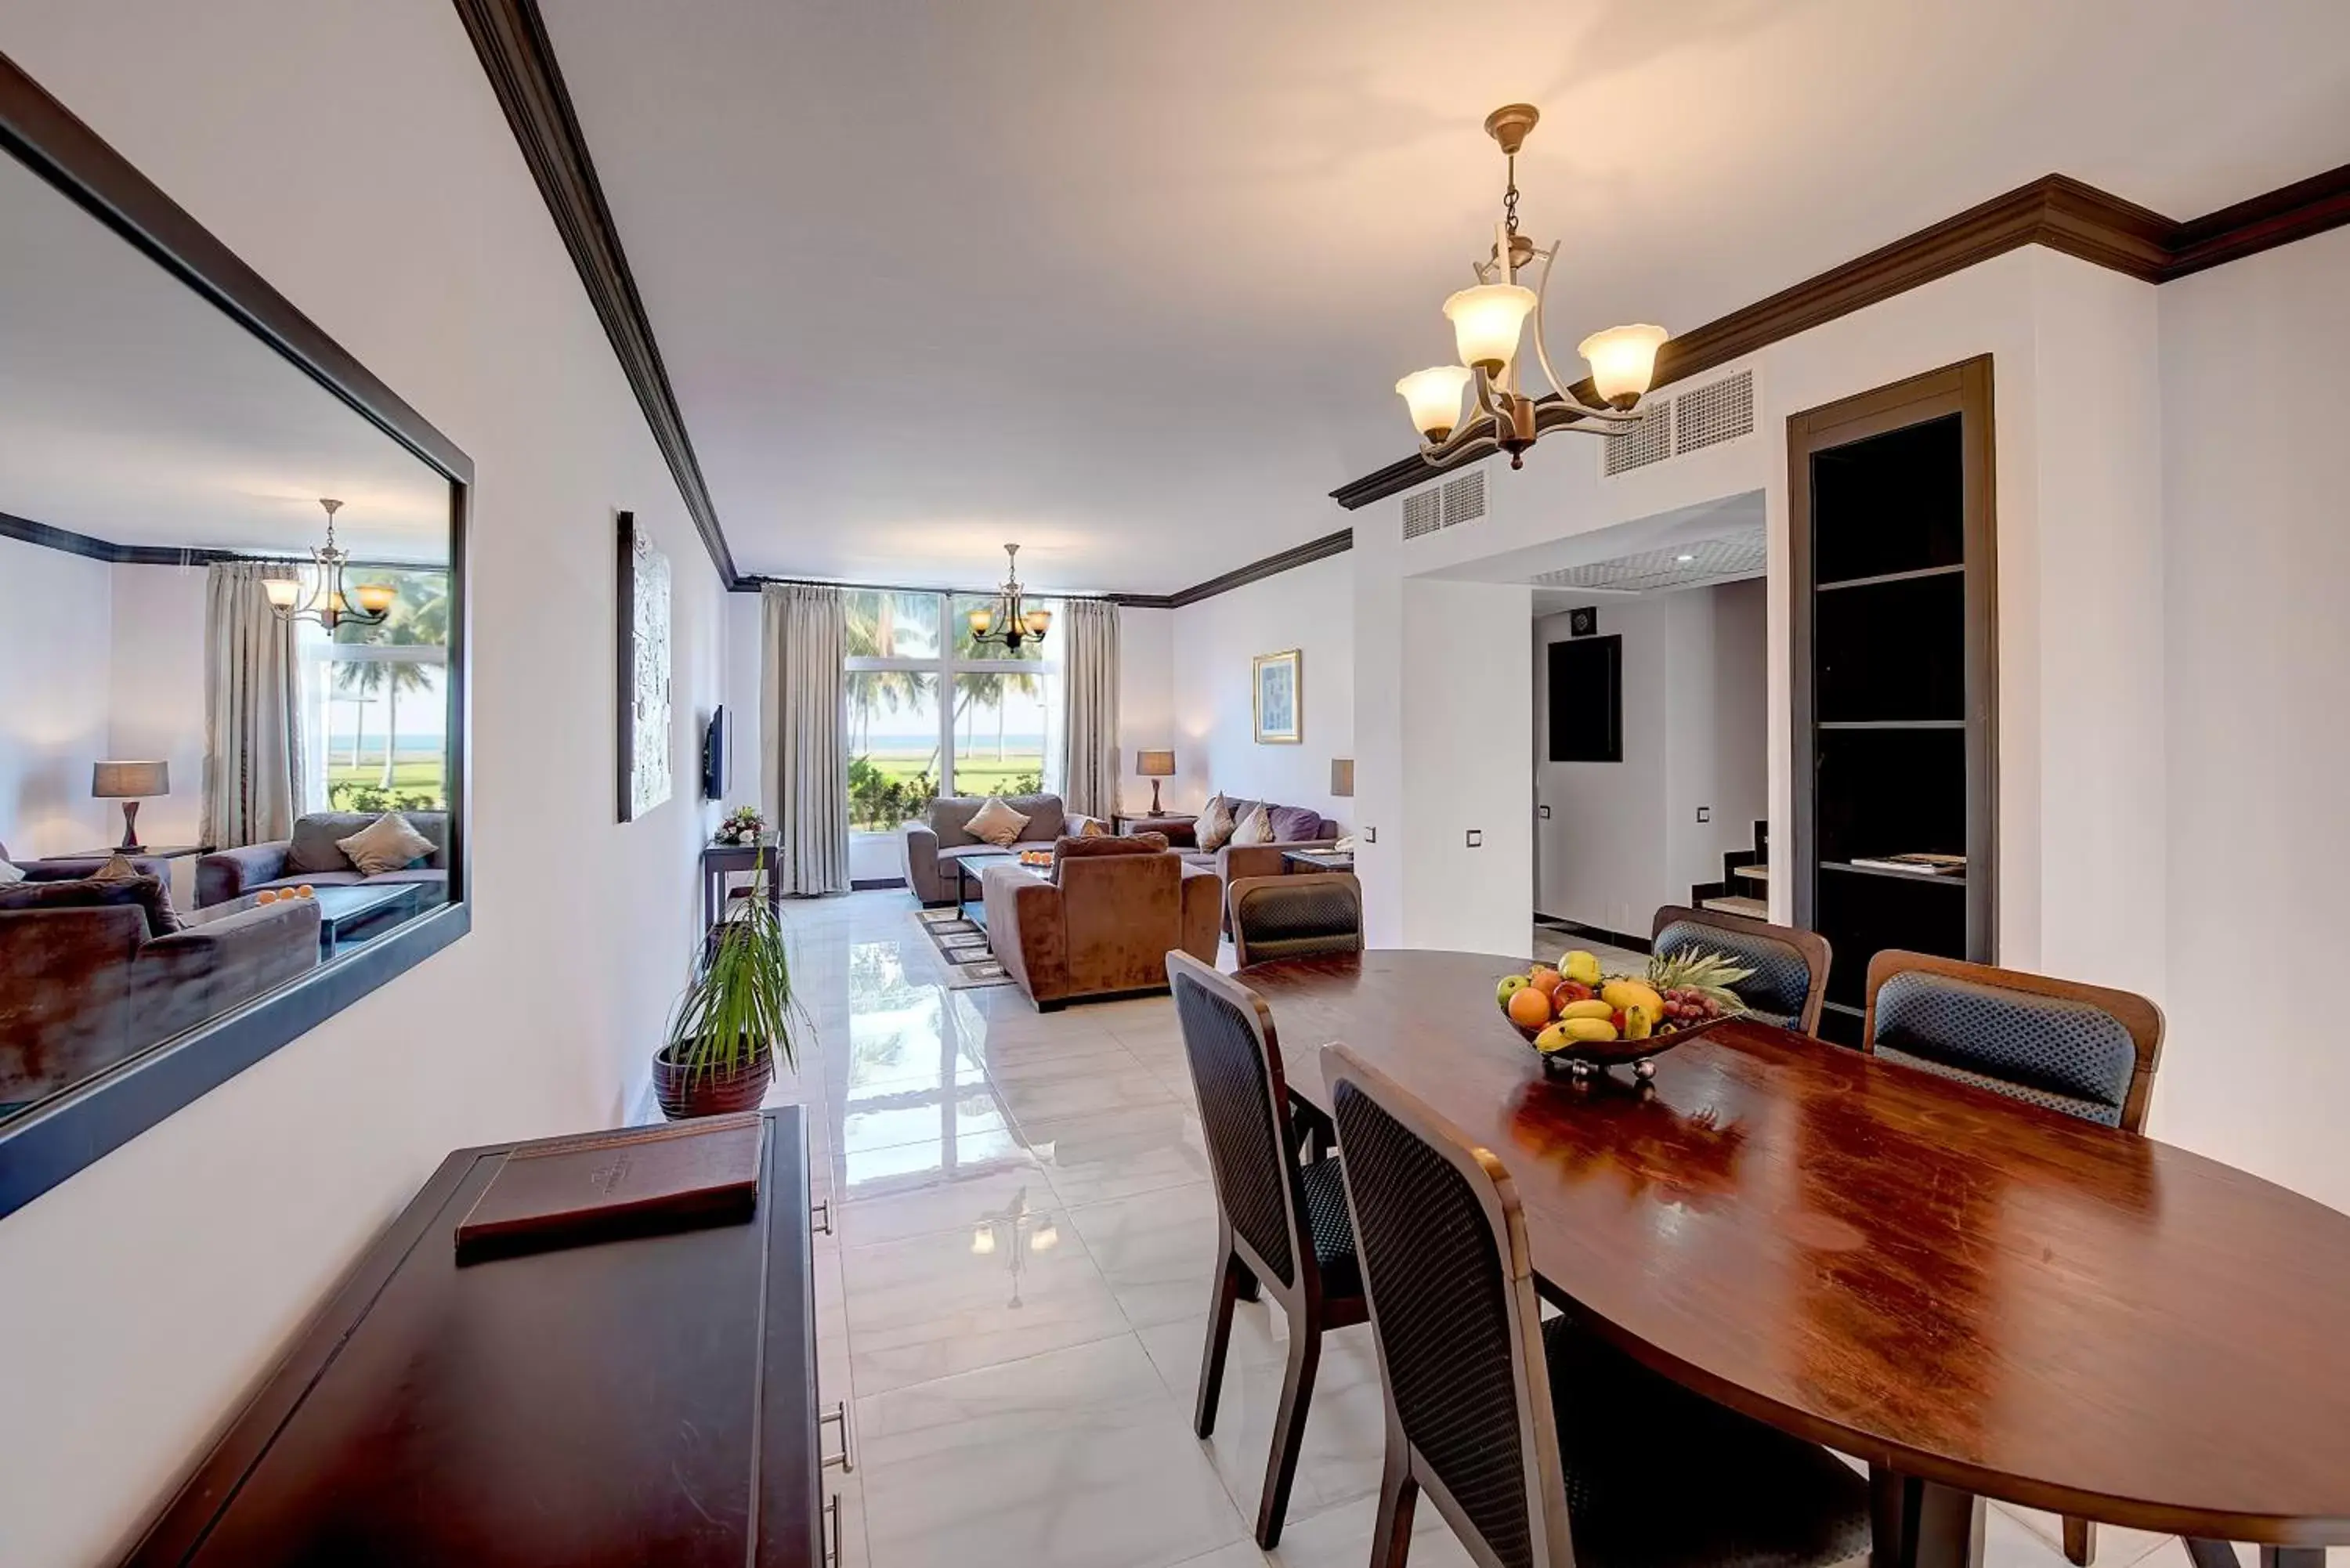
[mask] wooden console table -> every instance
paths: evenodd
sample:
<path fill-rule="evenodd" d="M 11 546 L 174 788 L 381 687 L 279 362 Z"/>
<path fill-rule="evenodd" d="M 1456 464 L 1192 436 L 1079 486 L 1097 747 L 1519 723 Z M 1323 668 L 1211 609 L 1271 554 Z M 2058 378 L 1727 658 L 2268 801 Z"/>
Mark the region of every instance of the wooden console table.
<path fill-rule="evenodd" d="M 764 857 L 766 892 L 770 905 L 780 909 L 779 881 L 775 874 L 776 844 L 768 842 L 759 845 L 705 844 L 701 852 L 704 929 L 716 923 L 725 907 L 728 893 L 726 879 L 730 874 L 756 872 Z"/>
<path fill-rule="evenodd" d="M 369 1253 L 128 1560 L 130 1563 L 250 1568 L 421 1568 L 425 1564 L 802 1568 L 834 1558 L 820 1494 L 809 1193 L 804 1112 L 796 1106 L 767 1111 L 757 1212 L 751 1220 L 457 1265 L 453 1231 L 515 1144 L 454 1152 Z"/>

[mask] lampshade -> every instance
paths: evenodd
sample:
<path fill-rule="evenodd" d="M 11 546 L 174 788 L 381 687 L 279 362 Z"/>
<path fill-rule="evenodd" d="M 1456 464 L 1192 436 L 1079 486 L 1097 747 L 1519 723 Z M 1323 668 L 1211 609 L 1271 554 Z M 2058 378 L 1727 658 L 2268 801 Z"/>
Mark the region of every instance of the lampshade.
<path fill-rule="evenodd" d="M 97 761 L 93 765 L 92 797 L 137 799 L 167 795 L 170 789 L 167 762 L 159 760 L 144 761 Z"/>
<path fill-rule="evenodd" d="M 970 610 L 967 614 L 967 622 L 972 636 L 983 635 L 990 630 L 993 620 L 993 608 L 982 607 Z"/>
<path fill-rule="evenodd" d="M 1515 356 L 1524 319 L 1538 301 L 1534 291 L 1511 283 L 1476 286 L 1451 296 L 1442 309 L 1454 327 L 1459 358 L 1463 365 L 1485 369 L 1489 375 L 1499 376 Z"/>
<path fill-rule="evenodd" d="M 1446 365 L 1421 369 L 1399 379 L 1394 388 L 1407 401 L 1414 429 L 1430 442 L 1440 442 L 1451 433 L 1460 422 L 1463 394 L 1472 372 L 1461 365 Z"/>
<path fill-rule="evenodd" d="M 1657 351 L 1670 335 L 1661 327 L 1642 324 L 1612 327 L 1586 337 L 1577 348 L 1589 363 L 1596 393 L 1605 402 L 1619 410 L 1628 410 L 1648 391 L 1652 380 Z"/>
<path fill-rule="evenodd" d="M 1024 610 L 1022 618 L 1025 629 L 1032 637 L 1043 637 L 1048 630 L 1053 612 L 1045 608 L 1029 608 Z"/>
<path fill-rule="evenodd" d="M 1352 759 L 1333 759 L 1331 763 L 1330 785 L 1329 793 L 1336 797 L 1353 797 L 1355 763 Z"/>
<path fill-rule="evenodd" d="M 1175 754 L 1171 749 L 1144 750 L 1137 751 L 1136 771 L 1139 777 L 1170 777 L 1176 774 Z"/>
<path fill-rule="evenodd" d="M 267 599 L 274 607 L 282 610 L 290 610 L 297 600 L 301 587 L 298 581 L 289 578 L 265 578 L 263 584 Z"/>
<path fill-rule="evenodd" d="M 388 609 L 396 597 L 397 590 L 390 585 L 377 584 L 362 584 L 356 587 L 354 592 L 362 610 L 369 615 L 380 615 Z"/>

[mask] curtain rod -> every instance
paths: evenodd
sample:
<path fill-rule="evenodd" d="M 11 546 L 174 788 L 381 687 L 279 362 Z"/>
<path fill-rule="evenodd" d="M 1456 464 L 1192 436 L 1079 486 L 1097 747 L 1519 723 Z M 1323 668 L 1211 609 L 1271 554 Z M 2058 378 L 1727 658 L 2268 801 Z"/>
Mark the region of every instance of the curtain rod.
<path fill-rule="evenodd" d="M 953 588 L 856 581 L 827 580 L 745 573 L 743 580 L 761 585 L 827 587 L 853 590 L 913 595 L 933 595 L 993 597 L 1000 596 L 999 588 Z M 1096 599 L 1112 602 L 1118 596 L 1105 592 L 1037 591 L 1035 597 L 1065 599 Z"/>

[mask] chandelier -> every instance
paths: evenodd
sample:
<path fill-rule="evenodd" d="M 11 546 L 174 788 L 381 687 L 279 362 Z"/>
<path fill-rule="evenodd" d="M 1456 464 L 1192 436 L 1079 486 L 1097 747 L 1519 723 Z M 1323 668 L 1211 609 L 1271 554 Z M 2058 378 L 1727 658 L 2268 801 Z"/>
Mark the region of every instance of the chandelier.
<path fill-rule="evenodd" d="M 1025 642 L 1042 643 L 1051 624 L 1052 611 L 1043 607 L 1026 607 L 1024 603 L 1024 591 L 1016 577 L 1016 543 L 1004 545 L 1010 562 L 1007 578 L 999 589 L 994 605 L 969 610 L 967 619 L 971 639 L 976 645 L 999 645 L 1014 654 Z"/>
<path fill-rule="evenodd" d="M 1543 322 L 1544 299 L 1559 243 L 1539 250 L 1519 230 L 1514 158 L 1540 116 L 1532 105 L 1513 104 L 1492 111 L 1483 125 L 1506 155 L 1508 172 L 1503 212 L 1489 260 L 1471 264 L 1479 283 L 1447 298 L 1442 310 L 1453 327 L 1461 363 L 1418 370 L 1396 382 L 1423 441 L 1421 455 L 1432 467 L 1445 467 L 1499 450 L 1510 452 L 1513 469 L 1523 467 L 1523 452 L 1551 430 L 1568 429 L 1620 437 L 1643 420 L 1634 410 L 1651 382 L 1657 351 L 1669 334 L 1650 324 L 1615 327 L 1583 338 L 1577 350 L 1589 363 L 1601 407 L 1586 406 L 1555 374 L 1547 352 Z M 1519 346 L 1530 316 L 1534 355 L 1553 396 L 1540 399 L 1522 389 Z M 1518 283 L 1519 275 L 1538 261 L 1541 270 L 1533 289 Z M 1473 410 L 1463 421 L 1463 391 L 1473 392 Z"/>
<path fill-rule="evenodd" d="M 336 545 L 335 517 L 343 504 L 338 499 L 321 498 L 318 503 L 326 512 L 328 526 L 326 543 L 310 550 L 315 576 L 306 597 L 303 582 L 289 576 L 265 579 L 265 590 L 273 611 L 281 621 L 313 620 L 330 633 L 340 624 L 375 626 L 384 623 L 397 589 L 386 584 L 356 584 L 347 595 L 343 579 L 349 556 Z"/>

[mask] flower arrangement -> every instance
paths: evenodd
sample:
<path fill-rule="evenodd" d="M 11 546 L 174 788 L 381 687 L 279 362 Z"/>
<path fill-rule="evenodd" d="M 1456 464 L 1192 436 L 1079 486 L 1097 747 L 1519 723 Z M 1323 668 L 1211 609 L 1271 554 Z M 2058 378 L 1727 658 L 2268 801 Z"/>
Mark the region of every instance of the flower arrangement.
<path fill-rule="evenodd" d="M 744 805 L 734 809 L 723 819 L 713 834 L 713 843 L 731 846 L 756 845 L 768 835 L 768 824 L 755 806 Z"/>

